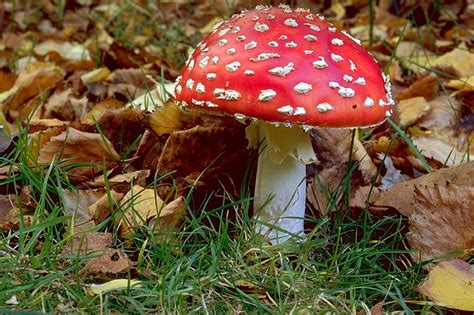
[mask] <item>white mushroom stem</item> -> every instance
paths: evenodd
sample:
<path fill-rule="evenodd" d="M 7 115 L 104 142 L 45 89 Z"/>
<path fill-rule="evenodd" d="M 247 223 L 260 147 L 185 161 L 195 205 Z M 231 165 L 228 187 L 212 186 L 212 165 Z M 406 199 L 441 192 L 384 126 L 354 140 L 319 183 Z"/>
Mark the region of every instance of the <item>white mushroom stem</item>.
<path fill-rule="evenodd" d="M 290 128 L 282 126 L 276 127 L 267 123 L 260 122 L 247 128 L 247 137 L 251 146 L 260 143 L 260 149 L 257 170 L 254 199 L 254 207 L 257 222 L 255 227 L 256 231 L 264 236 L 274 244 L 282 243 L 293 236 L 302 237 L 304 233 L 304 221 L 306 198 L 306 168 L 305 163 L 309 163 L 315 160 L 314 154 L 309 135 L 297 127 Z"/>

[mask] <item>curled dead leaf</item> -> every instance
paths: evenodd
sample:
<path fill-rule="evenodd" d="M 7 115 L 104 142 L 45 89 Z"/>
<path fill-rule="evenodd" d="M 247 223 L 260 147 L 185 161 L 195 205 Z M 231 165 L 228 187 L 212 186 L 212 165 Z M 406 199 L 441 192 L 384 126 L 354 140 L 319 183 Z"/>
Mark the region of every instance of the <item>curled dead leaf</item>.
<path fill-rule="evenodd" d="M 460 260 L 453 259 L 448 261 L 443 261 L 431 270 L 427 278 L 418 289 L 420 293 L 426 296 L 439 305 L 460 310 L 469 311 L 474 311 L 474 266 Z"/>
<path fill-rule="evenodd" d="M 104 194 L 101 192 L 90 190 L 82 190 L 76 191 L 64 190 L 62 194 L 64 203 L 64 211 L 66 215 L 70 215 L 72 217 L 70 222 L 67 223 L 69 227 L 69 233 L 74 234 L 74 235 L 84 231 L 85 232 L 91 230 L 95 225 L 94 221 L 88 210 L 89 206 L 96 202 Z"/>
<path fill-rule="evenodd" d="M 53 160 L 62 161 L 61 165 L 71 167 L 68 171 L 73 180 L 84 180 L 92 177 L 104 168 L 109 169 L 117 165 L 117 162 L 120 158 L 108 139 L 99 134 L 80 131 L 74 128 L 68 128 L 68 129 L 50 138 L 40 147 L 39 151 L 38 162 L 41 164 L 50 164 Z"/>
<path fill-rule="evenodd" d="M 397 104 L 397 109 L 399 114 L 400 124 L 403 127 L 409 126 L 413 124 L 420 118 L 424 116 L 430 108 L 429 104 L 424 97 L 415 97 L 413 98 L 405 99 L 401 101 Z"/>
<path fill-rule="evenodd" d="M 127 272 L 134 264 L 122 250 L 114 249 L 107 249 L 104 255 L 89 260 L 81 271 L 81 273 L 87 276 L 91 275 L 100 276 L 114 276 L 123 273 Z"/>
<path fill-rule="evenodd" d="M 139 228 L 146 225 L 149 219 L 159 216 L 165 205 L 162 199 L 159 197 L 154 189 L 146 188 L 136 185 L 130 189 L 130 191 L 120 200 L 120 208 L 116 214 L 115 219 L 115 224 L 119 226 L 120 234 L 124 237 L 131 237 L 134 232 Z"/>
<path fill-rule="evenodd" d="M 415 196 L 414 209 L 408 217 L 410 233 L 408 236 L 408 241 L 412 249 L 417 250 L 412 256 L 416 261 L 433 259 L 445 254 L 456 251 L 464 251 L 464 255 L 468 254 L 470 250 L 474 250 L 474 211 L 474 187 L 453 185 L 448 182 L 437 184 L 415 186 Z"/>

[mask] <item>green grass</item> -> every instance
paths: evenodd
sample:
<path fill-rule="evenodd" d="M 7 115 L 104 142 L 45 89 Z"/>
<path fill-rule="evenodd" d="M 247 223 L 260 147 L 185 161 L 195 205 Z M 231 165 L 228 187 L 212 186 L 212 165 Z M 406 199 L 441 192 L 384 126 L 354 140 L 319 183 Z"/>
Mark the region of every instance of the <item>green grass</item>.
<path fill-rule="evenodd" d="M 91 284 L 106 282 L 106 278 L 95 279 L 79 273 L 88 257 L 68 257 L 61 254 L 66 242 L 66 223 L 70 218 L 62 213 L 62 189 L 73 188 L 60 164 L 56 162 L 43 166 L 30 167 L 32 160 L 26 145 L 26 135 L 22 133 L 14 151 L 2 160 L 2 165 L 13 165 L 19 168 L 19 174 L 0 184 L 14 194 L 19 194 L 14 183 L 30 187 L 32 196 L 36 204 L 31 226 L 21 226 L 15 233 L 3 232 L 0 244 L 0 309 L 12 309 L 49 312 L 61 310 L 91 313 L 99 308 L 104 312 L 177 312 L 228 313 L 238 311 L 250 313 L 282 313 L 345 312 L 364 311 L 380 301 L 385 301 L 385 310 L 437 310 L 436 308 L 410 303 L 421 300 L 415 289 L 424 276 L 421 265 L 410 262 L 404 234 L 405 225 L 404 218 L 397 216 L 374 217 L 365 212 L 353 219 L 342 215 L 333 221 L 326 218 L 312 218 L 307 221 L 309 239 L 303 243 L 288 243 L 278 246 L 269 246 L 253 233 L 248 213 L 250 202 L 248 185 L 243 187 L 241 200 L 233 200 L 229 194 L 222 198 L 222 206 L 210 210 L 206 202 L 194 206 L 191 193 L 188 199 L 190 207 L 201 207 L 201 212 L 190 209 L 189 213 L 200 213 L 195 215 L 188 215 L 179 232 L 174 235 L 178 242 L 162 243 L 157 235 L 145 228 L 135 235 L 131 244 L 114 235 L 116 246 L 135 258 L 137 264 L 130 272 L 119 277 L 142 280 L 143 287 L 115 290 L 96 297 L 87 292 Z M 236 210 L 240 215 L 232 222 L 225 217 L 226 210 Z M 348 180 L 342 180 L 342 190 L 333 193 L 344 193 L 349 189 Z M 6 303 L 15 294 L 20 304 L 15 306 Z M 111 224 L 100 226 L 101 231 L 113 231 Z"/>

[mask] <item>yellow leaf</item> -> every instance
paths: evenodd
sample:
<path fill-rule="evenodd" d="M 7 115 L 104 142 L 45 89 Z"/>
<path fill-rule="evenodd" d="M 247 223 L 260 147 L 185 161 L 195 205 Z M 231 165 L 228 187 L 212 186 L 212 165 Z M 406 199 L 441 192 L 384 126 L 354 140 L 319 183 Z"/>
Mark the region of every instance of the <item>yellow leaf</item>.
<path fill-rule="evenodd" d="M 448 307 L 466 311 L 474 311 L 474 266 L 471 265 L 461 260 L 455 260 L 445 261 L 440 263 L 432 270 L 430 272 L 427 280 L 425 280 L 419 288 L 419 292 L 426 296 L 430 299 L 439 304 Z"/>
<path fill-rule="evenodd" d="M 101 284 L 92 284 L 90 287 L 89 292 L 92 294 L 98 295 L 108 291 L 123 289 L 134 287 L 140 287 L 142 286 L 141 281 L 137 280 L 123 279 L 117 279 Z"/>

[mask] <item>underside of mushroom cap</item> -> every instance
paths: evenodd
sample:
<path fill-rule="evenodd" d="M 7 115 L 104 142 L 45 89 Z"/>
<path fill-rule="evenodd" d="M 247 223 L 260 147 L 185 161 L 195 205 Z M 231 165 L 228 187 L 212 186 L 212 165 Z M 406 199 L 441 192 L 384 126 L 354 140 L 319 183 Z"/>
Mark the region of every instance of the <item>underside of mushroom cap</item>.
<path fill-rule="evenodd" d="M 390 115 L 393 104 L 388 77 L 384 77 L 374 59 L 354 38 L 340 31 L 321 17 L 303 9 L 292 9 L 287 6 L 273 7 L 259 6 L 253 10 L 243 12 L 218 25 L 198 46 L 191 55 L 176 83 L 175 94 L 177 100 L 182 106 L 232 115 L 239 119 L 248 118 L 280 123 L 327 127 L 361 127 L 375 125 L 383 121 Z"/>

